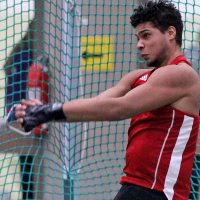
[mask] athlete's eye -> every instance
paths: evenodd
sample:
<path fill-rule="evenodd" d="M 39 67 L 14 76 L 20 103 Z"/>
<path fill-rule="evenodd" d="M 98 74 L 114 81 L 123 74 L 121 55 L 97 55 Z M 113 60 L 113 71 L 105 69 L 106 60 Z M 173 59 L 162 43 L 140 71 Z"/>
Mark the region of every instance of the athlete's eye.
<path fill-rule="evenodd" d="M 148 32 L 146 32 L 142 34 L 142 38 L 144 39 L 148 39 L 150 37 L 150 33 Z"/>

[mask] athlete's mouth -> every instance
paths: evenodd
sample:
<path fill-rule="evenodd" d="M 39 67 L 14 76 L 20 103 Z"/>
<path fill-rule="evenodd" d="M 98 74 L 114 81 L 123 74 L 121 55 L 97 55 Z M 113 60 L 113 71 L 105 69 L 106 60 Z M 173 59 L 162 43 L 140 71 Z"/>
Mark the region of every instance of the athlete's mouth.
<path fill-rule="evenodd" d="M 150 55 L 146 54 L 141 54 L 141 56 L 144 60 L 148 59 L 148 56 Z"/>

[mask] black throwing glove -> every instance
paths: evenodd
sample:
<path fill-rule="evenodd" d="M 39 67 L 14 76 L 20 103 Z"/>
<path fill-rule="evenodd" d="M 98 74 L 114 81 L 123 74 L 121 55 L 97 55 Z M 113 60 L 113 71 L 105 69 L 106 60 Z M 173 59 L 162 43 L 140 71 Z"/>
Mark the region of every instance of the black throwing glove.
<path fill-rule="evenodd" d="M 53 105 L 47 104 L 42 105 L 38 105 L 32 106 L 27 108 L 26 111 L 25 117 L 24 117 L 22 126 L 23 126 L 26 132 L 28 132 L 30 131 L 37 126 L 44 123 L 51 121 L 60 121 L 66 119 L 66 118 L 63 111 L 63 104 L 61 103 L 54 103 Z"/>

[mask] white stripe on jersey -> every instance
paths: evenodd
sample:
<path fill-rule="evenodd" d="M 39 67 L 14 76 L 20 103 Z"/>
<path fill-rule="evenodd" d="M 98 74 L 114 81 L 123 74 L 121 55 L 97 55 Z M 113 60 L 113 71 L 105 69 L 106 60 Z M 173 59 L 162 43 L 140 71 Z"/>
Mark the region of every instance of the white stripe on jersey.
<path fill-rule="evenodd" d="M 179 173 L 182 160 L 183 153 L 185 149 L 187 143 L 189 139 L 191 133 L 194 120 L 194 118 L 188 116 L 184 116 L 183 124 L 182 125 L 174 148 L 172 154 L 168 171 L 166 177 L 165 181 L 164 190 L 163 190 L 168 199 L 168 200 L 172 200 L 174 195 L 174 186 L 177 181 L 177 180 Z"/>
<path fill-rule="evenodd" d="M 160 152 L 159 157 L 156 168 L 154 175 L 154 181 L 152 186 L 151 189 L 154 189 L 155 183 L 156 185 L 157 178 L 157 174 L 161 158 L 164 148 L 168 138 L 170 132 L 172 127 L 173 127 L 174 121 L 175 111 L 173 110 L 172 116 L 172 120 L 166 136 Z"/>

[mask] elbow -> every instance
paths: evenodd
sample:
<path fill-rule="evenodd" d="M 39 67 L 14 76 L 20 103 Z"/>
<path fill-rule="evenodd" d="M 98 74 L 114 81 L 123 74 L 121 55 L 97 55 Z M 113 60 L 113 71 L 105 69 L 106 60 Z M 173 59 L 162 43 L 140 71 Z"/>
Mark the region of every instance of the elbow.
<path fill-rule="evenodd" d="M 128 109 L 127 107 L 122 105 L 123 104 L 118 104 L 120 105 L 113 105 L 110 109 L 109 114 L 108 118 L 109 116 L 109 121 L 119 121 L 128 119 L 134 117 L 134 115 L 132 111 L 133 110 Z"/>

